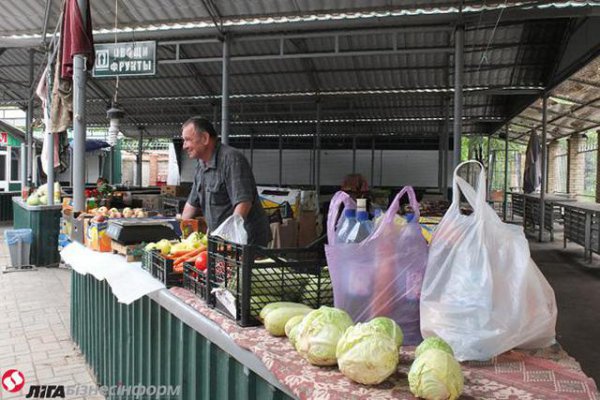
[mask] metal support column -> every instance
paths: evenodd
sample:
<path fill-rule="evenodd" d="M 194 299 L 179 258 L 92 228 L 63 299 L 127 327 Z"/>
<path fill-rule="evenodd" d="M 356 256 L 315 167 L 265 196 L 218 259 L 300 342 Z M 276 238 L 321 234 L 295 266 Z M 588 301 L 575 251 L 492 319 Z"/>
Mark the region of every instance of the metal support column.
<path fill-rule="evenodd" d="M 353 136 L 352 141 L 352 149 L 353 151 L 352 156 L 352 172 L 353 174 L 356 173 L 356 136 Z"/>
<path fill-rule="evenodd" d="M 321 132 L 321 104 L 319 99 L 317 102 L 316 135 L 315 139 L 315 160 L 316 164 L 315 171 L 315 180 L 316 198 L 319 211 L 320 211 L 320 183 L 321 167 L 320 163 L 321 149 L 321 142 L 320 138 Z"/>
<path fill-rule="evenodd" d="M 54 174 L 54 133 L 50 132 L 50 127 L 46 126 L 45 128 L 45 140 L 47 140 L 47 147 L 49 150 L 47 156 L 48 156 L 46 168 L 47 174 L 47 205 L 54 205 L 54 183 L 55 179 Z M 51 65 L 52 62 L 51 57 L 52 52 L 53 51 L 49 50 L 48 57 L 48 65 Z M 54 42 L 57 47 L 59 42 Z M 49 79 L 51 77 L 46 77 Z M 50 93 L 47 94 L 50 96 Z"/>
<path fill-rule="evenodd" d="M 73 203 L 74 213 L 85 211 L 85 172 L 86 168 L 85 161 L 86 125 L 85 114 L 86 90 L 87 71 L 85 70 L 86 58 L 80 54 L 74 55 L 73 78 L 73 183 Z M 88 0 L 77 0 L 78 5 L 81 13 L 84 29 L 88 22 L 86 19 L 88 5 Z"/>
<path fill-rule="evenodd" d="M 29 87 L 30 89 L 28 93 L 29 99 L 27 104 L 26 123 L 27 146 L 26 157 L 26 178 L 29 187 L 33 184 L 33 130 L 32 123 L 33 117 L 34 85 L 34 49 L 29 49 Z"/>
<path fill-rule="evenodd" d="M 380 164 L 379 173 L 380 171 L 379 178 L 379 186 L 382 186 L 383 168 L 383 150 L 384 149 L 380 150 Z"/>
<path fill-rule="evenodd" d="M 279 132 L 279 177 L 278 179 L 279 187 L 282 187 L 283 177 L 283 140 L 281 132 Z"/>
<path fill-rule="evenodd" d="M 375 138 L 373 135 L 372 139 L 371 156 L 371 168 L 370 185 L 373 186 L 374 184 L 375 164 Z"/>
<path fill-rule="evenodd" d="M 26 189 L 27 185 L 27 147 L 26 143 L 22 142 L 20 148 L 20 173 L 21 187 L 21 191 L 22 195 L 25 194 L 24 190 Z"/>
<path fill-rule="evenodd" d="M 229 39 L 226 34 L 223 41 L 222 70 L 222 97 L 221 120 L 221 142 L 225 144 L 229 144 L 229 108 L 228 110 L 229 102 Z"/>
<path fill-rule="evenodd" d="M 509 139 L 509 127 L 507 122 L 505 129 L 505 141 L 504 164 L 504 179 L 503 202 L 503 220 L 506 221 L 507 219 L 508 193 L 508 174 L 509 170 L 508 165 L 508 161 Z"/>
<path fill-rule="evenodd" d="M 138 148 L 136 159 L 136 186 L 141 187 L 142 185 L 142 174 L 143 152 L 143 127 L 139 127 Z"/>
<path fill-rule="evenodd" d="M 464 61 L 464 26 L 460 25 L 456 27 L 455 36 L 455 43 L 454 76 L 455 80 L 454 85 L 454 156 L 453 160 L 455 168 L 460 162 L 461 148 L 462 126 L 463 104 L 463 83 Z"/>
<path fill-rule="evenodd" d="M 540 211 L 540 221 L 539 242 L 543 242 L 543 238 L 545 215 L 545 198 L 546 186 L 547 164 L 546 144 L 547 136 L 547 95 L 545 94 L 542 99 L 542 138 L 541 161 L 541 178 L 540 201 L 539 209 Z"/>
<path fill-rule="evenodd" d="M 445 116 L 443 136 L 443 160 L 442 164 L 443 168 L 442 182 L 443 192 L 443 198 L 448 201 L 448 176 L 449 164 L 448 164 L 450 148 L 449 143 L 450 117 L 450 103 L 449 98 L 445 96 L 444 101 Z"/>

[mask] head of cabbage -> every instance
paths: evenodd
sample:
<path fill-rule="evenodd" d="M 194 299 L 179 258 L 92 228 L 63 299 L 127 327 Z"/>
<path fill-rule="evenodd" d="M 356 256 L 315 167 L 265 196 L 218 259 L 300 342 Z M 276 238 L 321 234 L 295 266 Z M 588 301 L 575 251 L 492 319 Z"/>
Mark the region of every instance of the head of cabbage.
<path fill-rule="evenodd" d="M 419 344 L 415 350 L 415 358 L 419 357 L 423 353 L 427 350 L 432 349 L 438 349 L 444 351 L 453 356 L 454 356 L 453 350 L 449 344 L 442 339 L 436 336 L 432 336 L 426 338 Z"/>
<path fill-rule="evenodd" d="M 372 385 L 381 383 L 396 371 L 399 360 L 399 347 L 395 338 L 385 332 L 381 332 L 379 324 L 374 325 L 370 323 L 360 323 L 347 329 L 337 345 L 336 354 L 340 371 L 347 377 L 356 382 L 367 385 Z"/>
<path fill-rule="evenodd" d="M 337 364 L 336 353 L 336 347 L 339 340 L 348 327 L 352 326 L 352 319 L 345 311 L 327 306 L 323 306 L 307 314 L 296 328 L 294 334 L 296 341 L 295 346 L 299 353 L 313 365 L 326 366 Z"/>
<path fill-rule="evenodd" d="M 452 400 L 456 399 L 461 395 L 463 388 L 464 380 L 460 365 L 453 356 L 444 351 L 432 348 L 422 353 L 413 363 L 410 369 L 408 376 L 409 385 L 411 393 L 416 396 L 428 400 Z"/>
<path fill-rule="evenodd" d="M 395 342 L 398 348 L 402 346 L 403 340 L 403 333 L 399 325 L 393 320 L 387 317 L 376 317 L 367 323 L 376 330 L 374 331 L 380 332 L 387 335 L 392 338 Z"/>

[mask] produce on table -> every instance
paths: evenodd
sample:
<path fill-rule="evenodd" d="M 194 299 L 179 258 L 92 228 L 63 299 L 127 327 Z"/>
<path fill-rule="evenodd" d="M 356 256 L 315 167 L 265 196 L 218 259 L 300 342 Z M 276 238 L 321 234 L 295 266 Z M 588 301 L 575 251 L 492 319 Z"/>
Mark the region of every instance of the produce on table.
<path fill-rule="evenodd" d="M 337 361 L 341 372 L 347 377 L 356 382 L 367 385 L 372 385 L 381 383 L 396 371 L 399 361 L 399 347 L 396 340 L 384 330 L 378 328 L 383 325 L 372 325 L 368 323 L 359 323 L 347 329 L 337 344 L 336 353 Z"/>
<path fill-rule="evenodd" d="M 292 331 L 296 326 L 300 324 L 300 323 L 303 319 L 305 315 L 296 315 L 288 320 L 285 325 L 285 335 L 289 338 Z"/>
<path fill-rule="evenodd" d="M 169 254 L 171 250 L 171 243 L 168 239 L 163 239 L 156 243 L 156 247 L 155 248 L 160 251 L 163 256 Z"/>
<path fill-rule="evenodd" d="M 336 349 L 339 340 L 347 329 L 352 325 L 352 319 L 345 311 L 327 306 L 323 306 L 316 310 L 312 311 L 308 313 L 299 325 L 296 341 L 296 348 L 301 355 L 313 365 L 326 366 L 337 364 Z"/>
<path fill-rule="evenodd" d="M 296 348 L 297 337 L 301 327 L 304 316 L 302 316 L 302 318 L 299 323 L 292 327 L 287 335 L 288 339 L 289 339 L 291 344 Z M 287 322 L 290 323 L 291 320 Z"/>
<path fill-rule="evenodd" d="M 403 340 L 403 333 L 400 327 L 395 321 L 387 317 L 377 317 L 366 323 L 377 332 L 383 333 L 393 339 L 398 349 L 402 346 Z"/>
<path fill-rule="evenodd" d="M 38 189 L 28 196 L 26 203 L 31 206 L 46 205 L 48 204 L 48 195 L 47 184 L 42 184 Z M 60 195 L 61 187 L 59 183 L 55 181 L 54 186 L 54 203 L 60 203 Z"/>
<path fill-rule="evenodd" d="M 292 317 L 299 316 L 304 316 L 313 310 L 312 309 L 299 307 L 281 307 L 273 310 L 267 314 L 264 320 L 264 324 L 267 331 L 274 336 L 285 336 L 285 325 Z"/>
<path fill-rule="evenodd" d="M 444 351 L 453 356 L 454 356 L 453 350 L 449 344 L 442 339 L 435 336 L 430 337 L 426 338 L 419 344 L 415 350 L 415 358 L 417 358 L 423 353 L 427 350 L 433 348 Z"/>
<path fill-rule="evenodd" d="M 310 307 L 304 304 L 292 302 L 270 302 L 265 306 L 264 306 L 260 312 L 259 316 L 259 320 L 264 321 L 268 314 L 275 310 L 282 308 L 301 308 L 309 310 L 313 310 Z M 255 298 L 259 296 L 251 296 Z"/>
<path fill-rule="evenodd" d="M 463 388 L 464 380 L 460 365 L 448 352 L 434 348 L 430 348 L 422 353 L 416 358 L 411 367 L 408 376 L 409 385 L 411 393 L 417 397 L 427 400 L 452 400 L 456 399 L 461 395 Z"/>
<path fill-rule="evenodd" d="M 207 269 L 208 259 L 208 251 L 201 251 L 195 261 L 195 268 L 199 270 L 200 271 L 204 271 Z"/>

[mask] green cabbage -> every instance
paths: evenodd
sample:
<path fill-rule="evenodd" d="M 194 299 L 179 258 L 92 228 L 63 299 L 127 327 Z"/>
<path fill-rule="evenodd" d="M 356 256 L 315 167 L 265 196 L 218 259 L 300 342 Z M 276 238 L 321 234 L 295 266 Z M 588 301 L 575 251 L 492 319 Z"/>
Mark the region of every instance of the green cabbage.
<path fill-rule="evenodd" d="M 432 336 L 425 339 L 419 344 L 415 350 L 415 358 L 419 357 L 424 352 L 429 349 L 438 349 L 446 352 L 452 356 L 454 356 L 453 350 L 450 345 L 440 338 L 435 336 Z"/>
<path fill-rule="evenodd" d="M 337 345 L 336 354 L 340 370 L 345 376 L 358 383 L 369 385 L 379 384 L 396 371 L 399 361 L 399 347 L 396 340 L 381 329 L 379 325 L 374 326 L 369 323 L 360 323 L 347 329 Z"/>
<path fill-rule="evenodd" d="M 296 348 L 302 356 L 314 365 L 325 366 L 334 365 L 337 363 L 336 354 L 336 348 L 339 340 L 344 333 L 352 324 L 352 319 L 345 311 L 327 306 L 323 306 L 316 310 L 312 311 L 304 317 L 302 321 L 298 326 L 298 331 L 296 339 Z"/>
<path fill-rule="evenodd" d="M 378 332 L 383 333 L 387 335 L 394 340 L 394 341 L 399 349 L 402 345 L 403 341 L 403 333 L 399 325 L 393 320 L 387 317 L 377 317 L 368 322 L 368 325 L 374 328 Z"/>
<path fill-rule="evenodd" d="M 309 308 L 299 307 L 283 307 L 274 310 L 267 314 L 264 320 L 264 324 L 266 329 L 271 335 L 276 336 L 284 336 L 286 323 L 293 317 L 298 316 L 303 316 L 307 314 L 313 310 Z"/>
<path fill-rule="evenodd" d="M 453 356 L 442 350 L 432 348 L 425 351 L 413 362 L 408 375 L 409 386 L 412 394 L 426 400 L 452 400 L 456 399 L 461 395 L 463 388 L 464 380 L 460 365 Z"/>
<path fill-rule="evenodd" d="M 285 335 L 291 340 L 290 336 L 292 331 L 296 326 L 300 324 L 300 323 L 303 319 L 305 315 L 296 315 L 288 320 L 285 325 Z M 294 342 L 291 343 L 294 344 Z"/>

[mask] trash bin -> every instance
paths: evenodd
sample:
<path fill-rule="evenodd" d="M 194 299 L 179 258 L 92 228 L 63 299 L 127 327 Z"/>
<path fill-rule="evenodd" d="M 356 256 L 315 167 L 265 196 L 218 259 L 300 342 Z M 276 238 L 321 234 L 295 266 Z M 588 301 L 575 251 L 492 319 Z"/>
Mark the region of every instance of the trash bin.
<path fill-rule="evenodd" d="M 30 248 L 32 241 L 32 229 L 16 229 L 5 231 L 5 237 L 9 250 L 12 268 L 18 268 L 23 266 L 30 265 Z"/>

